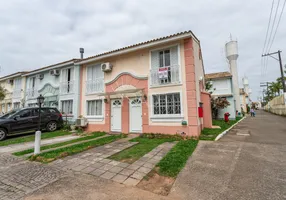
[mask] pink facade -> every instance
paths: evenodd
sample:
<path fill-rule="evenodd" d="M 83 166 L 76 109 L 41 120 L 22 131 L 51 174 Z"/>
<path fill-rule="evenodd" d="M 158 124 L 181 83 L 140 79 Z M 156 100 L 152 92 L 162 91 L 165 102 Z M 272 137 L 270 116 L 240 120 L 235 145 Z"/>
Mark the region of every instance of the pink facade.
<path fill-rule="evenodd" d="M 209 127 L 211 124 L 211 113 L 209 112 L 210 104 L 208 107 L 209 95 L 202 93 L 204 82 L 199 78 L 204 76 L 202 62 L 199 58 L 200 47 L 198 42 L 191 37 L 188 38 L 148 48 L 119 56 L 115 56 L 87 64 L 81 65 L 81 90 L 80 113 L 89 120 L 87 131 L 100 131 L 130 133 L 128 132 L 173 134 L 184 133 L 189 136 L 193 136 L 198 137 L 203 127 Z M 162 49 L 170 49 L 171 52 L 175 52 L 178 57 L 178 68 L 174 68 L 179 75 L 172 75 L 172 79 L 178 81 L 170 84 L 156 86 L 152 85 L 152 78 L 159 78 L 156 70 L 150 70 L 150 66 L 153 52 Z M 88 82 L 88 67 L 104 62 L 109 62 L 113 64 L 112 72 L 104 74 L 104 90 L 100 93 L 95 93 L 87 94 Z M 92 116 L 89 101 L 104 100 L 102 113 L 102 117 Z M 169 110 L 167 98 L 179 99 L 178 103 L 173 102 L 170 104 L 177 107 L 171 107 L 171 109 L 179 109 L 180 110 L 162 111 L 155 111 L 155 109 L 162 109 L 162 101 L 158 100 L 159 107 L 156 107 L 155 98 L 164 99 L 163 104 Z M 201 120 L 198 115 L 198 109 L 200 101 L 204 103 L 204 116 Z M 140 103 L 139 107 L 133 106 L 132 101 L 140 98 Z M 116 107 L 116 99 L 121 106 Z M 166 116 L 166 112 L 172 113 Z"/>
<path fill-rule="evenodd" d="M 211 102 L 211 95 L 209 93 L 205 92 L 201 92 L 201 97 L 203 105 L 203 128 L 212 128 L 212 119 Z"/>

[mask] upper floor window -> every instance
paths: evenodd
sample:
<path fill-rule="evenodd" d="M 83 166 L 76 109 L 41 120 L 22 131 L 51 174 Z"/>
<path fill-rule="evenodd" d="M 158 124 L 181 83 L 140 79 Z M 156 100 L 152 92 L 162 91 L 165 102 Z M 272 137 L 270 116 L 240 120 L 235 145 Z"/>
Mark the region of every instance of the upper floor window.
<path fill-rule="evenodd" d="M 156 86 L 170 84 L 180 83 L 181 79 L 180 76 L 179 55 L 178 50 L 178 46 L 174 46 L 169 48 L 160 50 L 156 50 L 151 52 L 151 72 L 150 70 L 151 83 L 150 81 L 151 86 Z"/>
<path fill-rule="evenodd" d="M 170 50 L 168 49 L 169 50 L 160 51 L 159 54 L 159 67 L 169 67 L 170 65 Z"/>
<path fill-rule="evenodd" d="M 67 69 L 63 69 L 61 75 L 61 79 L 60 90 L 61 94 L 66 94 L 74 92 L 74 68 L 65 68 Z"/>
<path fill-rule="evenodd" d="M 98 64 L 93 66 L 89 66 L 87 67 L 86 82 L 86 93 L 89 94 L 100 92 L 103 92 L 104 86 L 104 73 L 101 69 L 101 66 L 102 65 Z"/>

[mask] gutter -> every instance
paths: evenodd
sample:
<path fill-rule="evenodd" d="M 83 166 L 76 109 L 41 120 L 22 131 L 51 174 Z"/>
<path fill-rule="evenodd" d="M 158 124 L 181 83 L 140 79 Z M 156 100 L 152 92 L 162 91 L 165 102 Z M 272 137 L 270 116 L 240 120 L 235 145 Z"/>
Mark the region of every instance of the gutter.
<path fill-rule="evenodd" d="M 54 69 L 70 65 L 74 65 L 74 61 L 70 61 L 72 62 L 69 62 L 57 65 L 50 67 L 44 68 L 39 70 L 33 71 L 29 73 L 22 75 L 22 77 L 28 76 L 31 75 L 38 74 L 45 71 Z"/>
<path fill-rule="evenodd" d="M 140 46 L 131 47 L 126 49 L 120 50 L 116 52 L 110 53 L 108 53 L 105 55 L 100 56 L 92 58 L 82 61 L 76 62 L 76 64 L 85 64 L 91 62 L 96 61 L 110 57 L 128 53 L 133 52 L 139 50 L 145 49 L 151 47 L 166 43 L 167 42 L 173 42 L 178 40 L 185 39 L 191 37 L 197 41 L 198 42 L 199 42 L 195 36 L 191 33 L 187 33 L 187 34 L 173 37 L 162 40 L 151 42 L 146 44 L 138 45 Z"/>
<path fill-rule="evenodd" d="M 236 123 L 226 130 L 224 131 L 215 138 L 215 141 L 217 141 L 221 138 L 226 134 L 229 132 L 227 131 L 229 131 L 235 126 L 247 117 L 244 117 Z"/>

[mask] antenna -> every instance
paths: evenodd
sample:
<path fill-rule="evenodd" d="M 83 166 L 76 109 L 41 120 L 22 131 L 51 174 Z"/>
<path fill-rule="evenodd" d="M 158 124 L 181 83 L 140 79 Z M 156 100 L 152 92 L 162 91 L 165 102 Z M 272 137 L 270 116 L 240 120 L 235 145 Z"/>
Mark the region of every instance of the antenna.
<path fill-rule="evenodd" d="M 230 32 L 230 41 L 232 41 L 232 34 Z"/>

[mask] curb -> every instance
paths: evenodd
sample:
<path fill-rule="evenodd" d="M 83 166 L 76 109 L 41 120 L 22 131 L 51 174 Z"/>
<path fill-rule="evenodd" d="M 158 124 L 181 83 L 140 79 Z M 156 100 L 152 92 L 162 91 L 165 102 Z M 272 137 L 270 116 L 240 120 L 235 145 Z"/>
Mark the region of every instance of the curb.
<path fill-rule="evenodd" d="M 221 138 L 226 134 L 228 134 L 226 133 L 239 123 L 247 117 L 243 117 L 243 118 L 229 128 L 221 133 L 216 137 L 214 141 L 217 141 Z"/>

